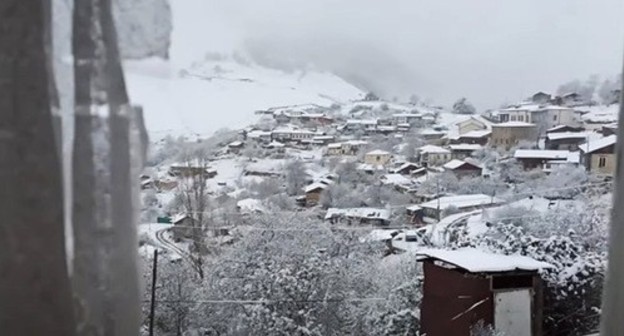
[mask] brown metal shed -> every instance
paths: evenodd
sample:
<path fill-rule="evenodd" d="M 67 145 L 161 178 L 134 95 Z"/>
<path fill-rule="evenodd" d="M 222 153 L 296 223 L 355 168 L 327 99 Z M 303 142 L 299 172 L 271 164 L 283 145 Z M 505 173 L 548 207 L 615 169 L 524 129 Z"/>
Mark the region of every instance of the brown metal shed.
<path fill-rule="evenodd" d="M 471 328 L 481 321 L 486 325 L 491 325 L 504 332 L 506 336 L 541 336 L 542 309 L 541 284 L 538 269 L 551 267 L 547 264 L 524 256 L 507 256 L 488 253 L 470 248 L 455 250 L 426 250 L 418 253 L 418 259 L 423 262 L 424 276 L 423 300 L 421 304 L 421 332 L 428 336 L 469 336 Z"/>

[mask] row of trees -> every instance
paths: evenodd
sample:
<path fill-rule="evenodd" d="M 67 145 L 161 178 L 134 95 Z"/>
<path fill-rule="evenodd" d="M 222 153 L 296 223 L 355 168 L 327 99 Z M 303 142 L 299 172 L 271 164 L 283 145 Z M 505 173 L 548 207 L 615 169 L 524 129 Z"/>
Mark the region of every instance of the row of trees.
<path fill-rule="evenodd" d="M 382 248 L 378 243 L 364 243 L 359 240 L 359 233 L 332 230 L 329 226 L 315 219 L 293 214 L 258 218 L 254 224 L 255 230 L 246 234 L 238 243 L 206 262 L 206 279 L 200 280 L 181 263 L 167 263 L 160 271 L 157 293 L 156 325 L 161 335 L 181 335 L 183 331 L 199 332 L 203 335 L 342 335 L 347 334 L 370 335 L 418 335 L 418 303 L 421 298 L 417 264 L 408 258 L 396 263 L 379 265 Z"/>

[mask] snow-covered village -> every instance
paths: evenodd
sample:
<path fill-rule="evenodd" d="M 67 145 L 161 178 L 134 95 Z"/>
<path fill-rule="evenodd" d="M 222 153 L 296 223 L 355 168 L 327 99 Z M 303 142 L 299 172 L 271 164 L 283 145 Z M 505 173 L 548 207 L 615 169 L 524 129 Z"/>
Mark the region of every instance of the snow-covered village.
<path fill-rule="evenodd" d="M 620 18 L 624 5 L 620 0 L 485 1 L 239 0 L 2 0 L 0 8 L 0 194 L 0 335 L 123 336 L 375 336 L 624 336 L 621 317 L 624 304 L 624 195 L 622 62 L 624 30 Z"/>
<path fill-rule="evenodd" d="M 594 330 L 599 320 L 599 298 L 606 265 L 606 239 L 612 198 L 619 91 L 619 85 L 601 84 L 580 83 L 576 90 L 559 94 L 540 92 L 498 109 L 478 112 L 465 97 L 448 107 L 430 105 L 413 96 L 409 102 L 389 101 L 365 91 L 342 103 L 307 103 L 269 107 L 247 112 L 255 122 L 239 129 L 223 129 L 206 138 L 195 134 L 166 136 L 154 143 L 147 167 L 139 178 L 142 190 L 141 251 L 148 266 L 156 248 L 172 263 L 160 269 L 162 316 L 163 328 L 195 328 L 229 333 L 272 334 L 284 329 L 293 334 L 417 335 L 420 331 L 435 335 L 453 335 L 452 330 L 473 328 L 478 316 L 486 333 L 494 318 L 503 331 L 502 323 L 541 334 L 577 334 Z M 441 293 L 437 282 L 456 281 L 445 270 L 452 269 L 478 277 L 508 279 L 512 295 L 526 292 L 528 315 L 500 317 L 492 303 L 485 304 L 489 291 L 460 300 L 447 288 Z M 225 307 L 210 302 L 234 299 L 243 306 Z M 227 63 L 208 63 L 211 68 L 227 69 Z M 529 277 L 521 284 L 509 279 L 518 276 Z"/>

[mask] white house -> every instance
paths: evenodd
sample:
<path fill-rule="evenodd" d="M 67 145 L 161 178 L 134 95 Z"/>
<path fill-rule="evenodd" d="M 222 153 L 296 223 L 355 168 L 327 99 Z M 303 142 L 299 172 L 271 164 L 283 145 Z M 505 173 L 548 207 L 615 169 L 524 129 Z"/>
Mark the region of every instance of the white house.
<path fill-rule="evenodd" d="M 420 156 L 419 161 L 421 165 L 426 166 L 436 166 L 441 165 L 451 160 L 451 151 L 447 149 L 438 146 L 432 145 L 426 145 L 416 149 Z"/>

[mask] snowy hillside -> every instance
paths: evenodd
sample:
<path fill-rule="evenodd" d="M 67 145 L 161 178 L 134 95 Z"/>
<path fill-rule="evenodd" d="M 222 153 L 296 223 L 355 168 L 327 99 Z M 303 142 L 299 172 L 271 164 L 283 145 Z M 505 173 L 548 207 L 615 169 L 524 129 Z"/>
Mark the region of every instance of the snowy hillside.
<path fill-rule="evenodd" d="M 129 93 L 133 102 L 143 105 L 148 129 L 154 138 L 167 134 L 192 134 L 208 135 L 221 128 L 242 128 L 255 120 L 254 111 L 275 106 L 313 103 L 325 106 L 360 98 L 364 94 L 359 89 L 332 74 L 316 72 L 302 72 L 288 73 L 260 67 L 252 64 L 244 64 L 231 60 L 210 60 L 198 62 L 184 70 L 176 71 L 171 63 L 156 59 L 138 61 L 129 61 L 125 65 Z"/>

